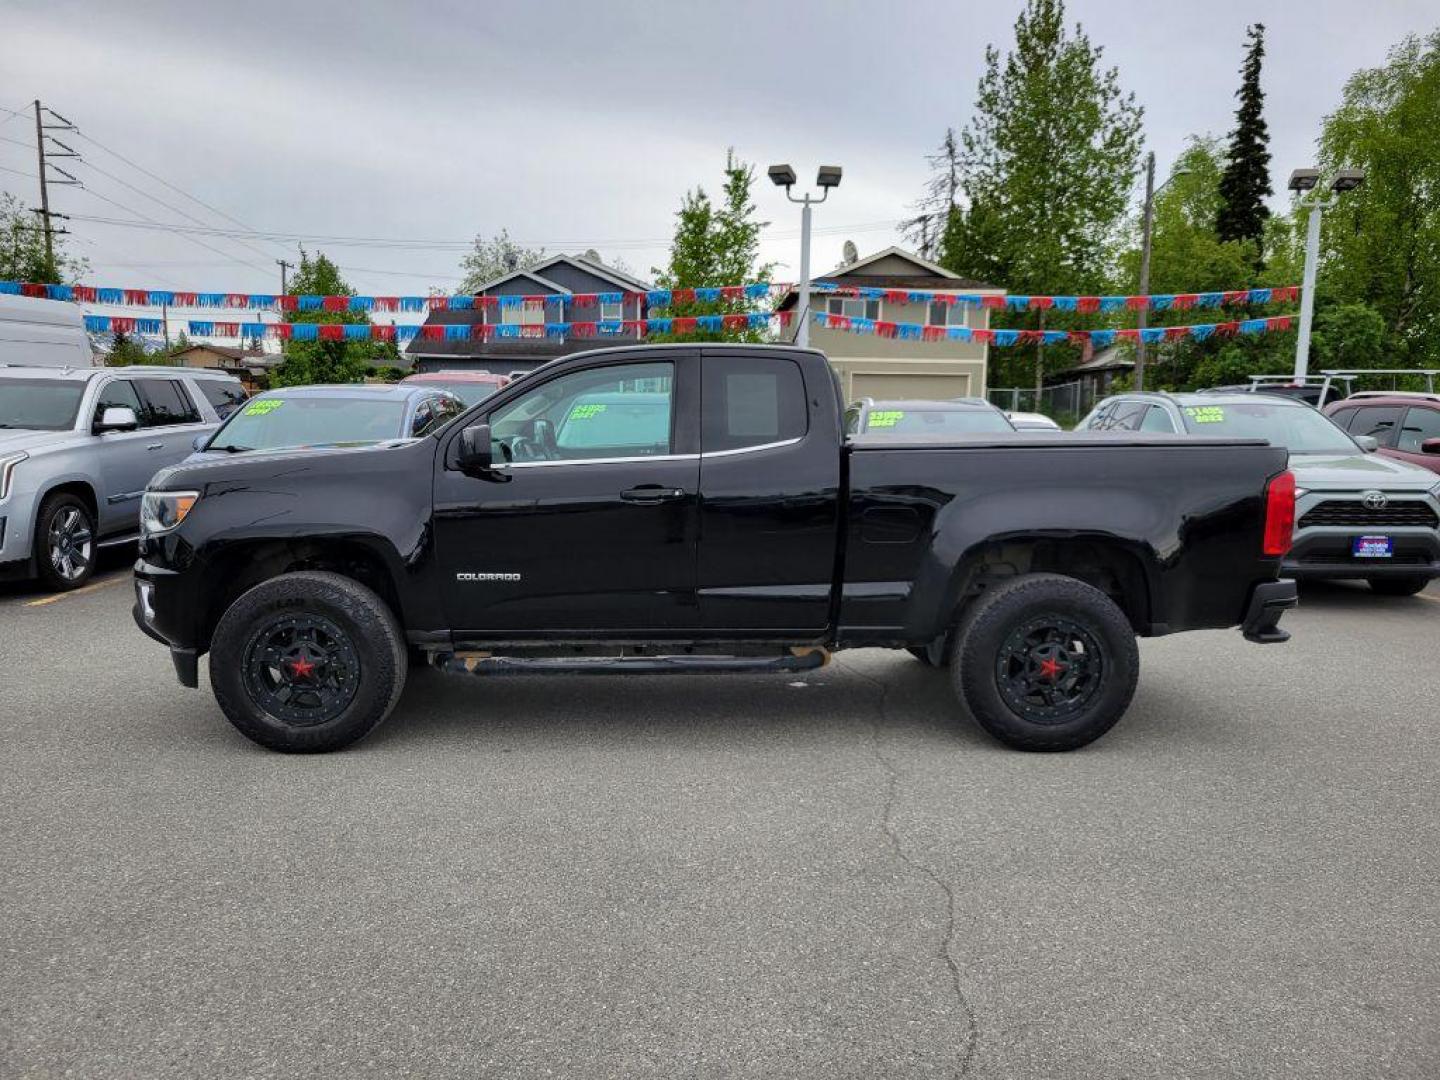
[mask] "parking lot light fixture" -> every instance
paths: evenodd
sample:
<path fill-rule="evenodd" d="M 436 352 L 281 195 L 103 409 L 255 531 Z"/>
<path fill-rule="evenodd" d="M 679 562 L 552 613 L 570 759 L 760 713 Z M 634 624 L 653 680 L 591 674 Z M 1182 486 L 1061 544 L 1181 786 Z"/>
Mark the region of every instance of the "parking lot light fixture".
<path fill-rule="evenodd" d="M 1363 184 L 1366 175 L 1361 169 L 1339 169 L 1328 184 L 1322 186 L 1321 171 L 1312 167 L 1293 170 L 1288 185 L 1289 189 L 1297 193 L 1297 209 L 1309 210 L 1301 298 L 1301 308 L 1295 355 L 1294 378 L 1296 385 L 1305 386 L 1308 369 L 1308 354 L 1311 334 L 1322 212 L 1335 205 L 1341 193 L 1353 191 Z"/>
<path fill-rule="evenodd" d="M 825 165 L 818 168 L 816 184 L 822 190 L 818 199 L 808 192 L 798 199 L 790 191 L 797 181 L 797 175 L 793 167 L 787 164 L 775 164 L 766 171 L 775 186 L 783 187 L 789 201 L 802 205 L 800 278 L 797 307 L 798 326 L 795 344 L 801 348 L 809 346 L 810 255 L 812 206 L 824 202 L 832 188 L 839 186 L 843 172 L 842 167 L 837 165 Z"/>

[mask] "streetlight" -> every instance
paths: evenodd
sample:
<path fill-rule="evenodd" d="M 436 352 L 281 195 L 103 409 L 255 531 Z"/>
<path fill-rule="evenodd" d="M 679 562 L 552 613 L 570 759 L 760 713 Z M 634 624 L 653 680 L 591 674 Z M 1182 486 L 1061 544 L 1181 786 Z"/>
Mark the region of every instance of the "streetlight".
<path fill-rule="evenodd" d="M 1294 380 L 1297 385 L 1305 385 L 1308 368 L 1308 354 L 1311 332 L 1322 211 L 1335 205 L 1340 194 L 1358 189 L 1365 181 L 1365 171 L 1358 169 L 1339 169 L 1330 180 L 1328 197 L 1321 192 L 1321 172 L 1313 167 L 1293 170 L 1287 187 L 1298 195 L 1296 207 L 1309 210 L 1301 301 L 1300 322 L 1296 345 Z"/>
<path fill-rule="evenodd" d="M 1190 174 L 1193 170 L 1183 166 L 1176 168 L 1157 190 L 1154 186 L 1155 156 L 1153 151 L 1147 154 L 1146 165 L 1146 191 L 1142 222 L 1142 244 L 1139 287 L 1140 295 L 1148 295 L 1155 197 L 1176 177 Z M 1138 320 L 1138 327 L 1142 332 L 1136 343 L 1135 390 L 1144 390 L 1144 370 L 1146 359 L 1146 344 L 1143 333 L 1147 325 L 1148 308 L 1140 308 Z"/>
<path fill-rule="evenodd" d="M 790 189 L 798 182 L 795 170 L 788 164 L 770 165 L 768 175 L 775 185 L 784 188 L 789 201 L 802 205 L 800 282 L 798 305 L 798 325 L 796 343 L 798 347 L 807 347 L 809 336 L 809 318 L 811 207 L 825 201 L 831 188 L 840 186 L 842 167 L 833 165 L 822 166 L 818 169 L 816 183 L 823 191 L 818 200 L 808 192 L 801 198 L 794 197 Z"/>

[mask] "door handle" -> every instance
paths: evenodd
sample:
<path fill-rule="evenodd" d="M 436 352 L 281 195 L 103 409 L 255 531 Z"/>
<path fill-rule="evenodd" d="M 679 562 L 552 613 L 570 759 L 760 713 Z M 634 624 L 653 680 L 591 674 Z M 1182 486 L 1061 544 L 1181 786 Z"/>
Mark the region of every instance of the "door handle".
<path fill-rule="evenodd" d="M 154 451 L 163 449 L 165 444 L 162 442 L 158 443 L 148 444 L 146 449 L 150 451 Z"/>
<path fill-rule="evenodd" d="M 624 501 L 643 504 L 650 504 L 676 500 L 684 497 L 686 493 L 683 489 L 675 488 L 668 488 L 658 485 L 642 485 L 620 492 L 620 498 Z"/>

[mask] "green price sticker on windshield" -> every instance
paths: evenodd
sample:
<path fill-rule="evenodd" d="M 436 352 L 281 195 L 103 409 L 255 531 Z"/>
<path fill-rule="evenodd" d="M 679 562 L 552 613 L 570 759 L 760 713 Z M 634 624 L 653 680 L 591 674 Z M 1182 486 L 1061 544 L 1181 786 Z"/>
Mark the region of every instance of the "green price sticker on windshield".
<path fill-rule="evenodd" d="M 592 418 L 606 411 L 606 405 L 602 403 L 578 404 L 571 410 L 568 419 L 572 421 Z"/>
<path fill-rule="evenodd" d="M 1202 406 L 1200 407 L 1187 407 L 1183 409 L 1187 416 L 1197 424 L 1220 423 L 1225 420 L 1225 409 L 1220 406 Z"/>
<path fill-rule="evenodd" d="M 243 411 L 244 415 L 255 416 L 264 416 L 278 409 L 284 404 L 284 400 L 274 399 L 263 399 L 249 403 Z"/>
<path fill-rule="evenodd" d="M 904 418 L 906 414 L 899 410 L 883 410 L 872 412 L 868 418 L 868 428 L 894 428 L 898 422 Z"/>

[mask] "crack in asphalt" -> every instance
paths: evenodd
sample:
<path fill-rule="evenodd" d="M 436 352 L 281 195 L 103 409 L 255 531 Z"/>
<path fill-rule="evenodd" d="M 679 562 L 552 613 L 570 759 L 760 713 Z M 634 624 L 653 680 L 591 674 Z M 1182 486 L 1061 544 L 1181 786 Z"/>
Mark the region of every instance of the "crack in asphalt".
<path fill-rule="evenodd" d="M 888 722 L 888 686 L 885 682 L 836 659 L 837 666 L 879 687 L 879 717 L 871 723 L 871 749 L 887 776 L 887 790 L 881 816 L 881 827 L 896 857 L 909 868 L 925 877 L 940 889 L 944 896 L 946 908 L 946 926 L 936 954 L 947 966 L 954 997 L 966 1020 L 967 1030 L 966 1042 L 960 1058 L 958 1076 L 965 1076 L 969 1071 L 977 1049 L 979 1036 L 977 1016 L 973 1006 L 963 990 L 960 970 L 953 957 L 952 950 L 956 928 L 956 904 L 953 889 L 933 869 L 908 854 L 892 819 L 899 797 L 899 790 L 902 773 L 884 752 L 881 740 L 881 721 Z"/>

